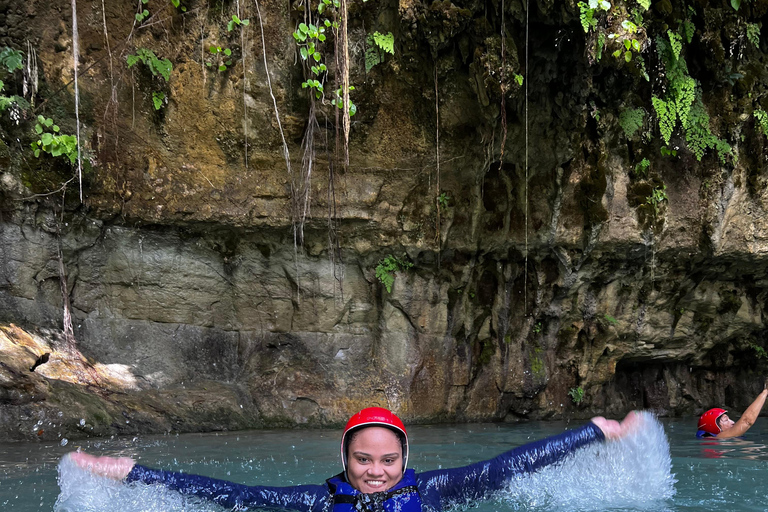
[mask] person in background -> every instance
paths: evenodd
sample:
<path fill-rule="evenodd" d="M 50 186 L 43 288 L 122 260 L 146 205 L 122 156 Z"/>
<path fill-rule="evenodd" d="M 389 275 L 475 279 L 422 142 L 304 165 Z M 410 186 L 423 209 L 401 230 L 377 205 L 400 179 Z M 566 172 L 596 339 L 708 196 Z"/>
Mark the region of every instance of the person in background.
<path fill-rule="evenodd" d="M 729 418 L 726 410 L 721 408 L 712 408 L 702 414 L 699 419 L 698 426 L 697 437 L 701 438 L 706 437 L 715 437 L 719 439 L 742 436 L 756 421 L 768 395 L 768 389 L 764 389 L 744 412 L 736 422 Z"/>
<path fill-rule="evenodd" d="M 457 504 L 466 504 L 492 496 L 494 492 L 502 490 L 514 478 L 563 461 L 581 447 L 607 440 L 618 439 L 639 428 L 643 417 L 631 411 L 622 422 L 597 417 L 581 427 L 507 451 L 492 459 L 457 468 L 440 469 L 419 473 L 407 468 L 409 445 L 405 426 L 395 414 L 385 408 L 369 407 L 350 417 L 342 434 L 340 447 L 343 471 L 320 485 L 300 485 L 283 487 L 249 486 L 202 476 L 153 469 L 139 465 L 129 458 L 96 457 L 82 452 L 76 452 L 66 455 L 79 466 L 95 474 L 130 483 L 159 484 L 182 493 L 204 498 L 226 507 L 288 510 L 304 512 L 404 512 L 441 511 Z"/>

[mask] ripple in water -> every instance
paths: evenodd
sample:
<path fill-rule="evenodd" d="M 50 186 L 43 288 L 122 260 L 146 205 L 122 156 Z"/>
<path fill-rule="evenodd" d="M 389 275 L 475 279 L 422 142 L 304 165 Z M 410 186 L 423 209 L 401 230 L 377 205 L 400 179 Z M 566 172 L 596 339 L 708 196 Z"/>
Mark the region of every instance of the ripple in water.
<path fill-rule="evenodd" d="M 669 443 L 660 422 L 651 413 L 641 412 L 643 429 L 619 441 L 595 444 L 581 449 L 561 464 L 544 469 L 532 475 L 523 476 L 511 482 L 507 491 L 498 496 L 496 502 L 503 502 L 503 509 L 557 512 L 561 511 L 668 510 L 665 502 L 675 494 L 675 479 L 672 473 Z M 61 490 L 54 508 L 55 512 L 213 512 L 226 510 L 216 505 L 193 497 L 186 497 L 157 485 L 150 486 L 139 484 L 127 485 L 91 475 L 64 457 L 59 465 L 59 485 Z"/>

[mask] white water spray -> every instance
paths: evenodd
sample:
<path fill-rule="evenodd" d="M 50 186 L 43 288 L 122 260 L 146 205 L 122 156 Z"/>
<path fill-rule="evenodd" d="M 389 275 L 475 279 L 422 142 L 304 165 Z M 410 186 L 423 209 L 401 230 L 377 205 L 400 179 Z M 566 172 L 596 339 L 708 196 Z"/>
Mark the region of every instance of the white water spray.
<path fill-rule="evenodd" d="M 212 503 L 193 497 L 184 496 L 158 485 L 127 485 L 107 478 L 95 476 L 89 472 L 79 468 L 68 457 L 64 457 L 59 465 L 59 485 L 61 490 L 54 507 L 55 512 L 220 512 L 226 509 Z"/>
<path fill-rule="evenodd" d="M 530 475 L 526 475 L 510 483 L 509 490 L 501 497 L 501 501 L 510 502 L 526 510 L 567 511 L 644 510 L 665 510 L 665 504 L 676 492 L 674 486 L 676 480 L 671 472 L 672 465 L 669 444 L 661 424 L 651 413 L 641 412 L 641 429 L 621 440 L 593 444 L 580 450 L 561 464 L 549 467 Z"/>

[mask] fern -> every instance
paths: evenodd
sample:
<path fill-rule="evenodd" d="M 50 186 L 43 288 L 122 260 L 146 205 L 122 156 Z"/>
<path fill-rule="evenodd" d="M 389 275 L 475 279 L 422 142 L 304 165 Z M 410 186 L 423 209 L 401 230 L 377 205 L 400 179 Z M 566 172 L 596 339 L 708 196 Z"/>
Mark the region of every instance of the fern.
<path fill-rule="evenodd" d="M 601 60 L 603 50 L 605 46 L 605 40 L 606 36 L 605 36 L 604 32 L 599 32 L 597 37 L 596 46 L 596 59 L 597 61 Z"/>
<path fill-rule="evenodd" d="M 761 109 L 756 109 L 753 113 L 754 117 L 758 122 L 764 135 L 768 137 L 768 113 Z"/>
<path fill-rule="evenodd" d="M 690 111 L 690 117 L 685 130 L 686 142 L 688 147 L 695 156 L 699 162 L 707 149 L 715 149 L 718 153 L 721 162 L 724 163 L 726 156 L 732 154 L 732 148 L 728 143 L 712 134 L 709 123 L 710 119 L 701 99 L 700 94 L 697 94 L 696 100 Z"/>
<path fill-rule="evenodd" d="M 645 113 L 643 109 L 639 108 L 637 109 L 626 109 L 621 111 L 619 115 L 619 123 L 625 134 L 628 139 L 631 139 L 637 131 L 642 127 L 644 119 Z"/>
<path fill-rule="evenodd" d="M 390 293 L 395 279 L 395 272 L 406 270 L 414 266 L 413 264 L 390 254 L 383 259 L 379 261 L 375 269 L 375 274 L 377 278 L 385 287 L 388 293 Z"/>
<path fill-rule="evenodd" d="M 659 120 L 659 127 L 662 137 L 668 146 L 673 131 L 676 124 L 676 117 L 675 104 L 672 102 L 667 102 L 654 96 L 652 99 L 653 106 Z"/>
<path fill-rule="evenodd" d="M 675 59 L 679 59 L 682 48 L 682 36 L 668 29 L 668 34 L 672 51 Z"/>
<path fill-rule="evenodd" d="M 746 26 L 746 37 L 755 47 L 759 49 L 760 45 L 760 25 L 753 23 L 747 23 Z"/>
<path fill-rule="evenodd" d="M 675 103 L 675 111 L 684 129 L 687 126 L 689 113 L 692 105 L 696 98 L 696 81 L 688 75 L 681 79 L 673 81 L 671 84 L 672 93 Z"/>
<path fill-rule="evenodd" d="M 377 31 L 372 34 L 368 34 L 366 39 L 367 45 L 365 52 L 365 60 L 366 72 L 370 72 L 373 67 L 384 61 L 385 53 L 394 54 L 394 37 L 392 33 L 382 34 Z"/>
<path fill-rule="evenodd" d="M 685 20 L 682 25 L 682 30 L 685 37 L 686 43 L 690 44 L 692 40 L 693 36 L 695 32 L 695 25 L 689 20 Z"/>
<path fill-rule="evenodd" d="M 394 55 L 394 37 L 392 33 L 382 34 L 377 31 L 373 35 L 373 40 L 378 47 L 385 52 Z"/>
<path fill-rule="evenodd" d="M 589 5 L 583 2 L 580 2 L 577 4 L 580 10 L 580 16 L 579 16 L 582 27 L 585 33 L 588 33 L 590 28 L 595 28 L 597 24 L 597 21 L 594 17 L 595 9 L 590 7 Z"/>

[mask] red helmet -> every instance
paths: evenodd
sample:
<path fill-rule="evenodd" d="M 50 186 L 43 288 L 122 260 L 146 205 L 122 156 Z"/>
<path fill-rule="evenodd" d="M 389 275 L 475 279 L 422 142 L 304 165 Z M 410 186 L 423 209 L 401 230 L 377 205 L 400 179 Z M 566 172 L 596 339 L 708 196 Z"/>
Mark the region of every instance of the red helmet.
<path fill-rule="evenodd" d="M 349 435 L 353 432 L 364 427 L 379 426 L 391 429 L 397 434 L 401 441 L 403 452 L 403 471 L 405 471 L 408 457 L 408 440 L 406 430 L 402 421 L 393 413 L 385 408 L 377 407 L 370 407 L 360 411 L 351 417 L 347 423 L 344 429 L 341 441 L 341 458 L 345 473 L 347 469 L 347 457 L 346 453 L 349 440 Z"/>
<path fill-rule="evenodd" d="M 722 415 L 727 413 L 727 411 L 721 408 L 712 408 L 701 415 L 698 424 L 698 430 L 706 432 L 716 437 L 721 431 L 721 429 L 718 424 L 717 421 Z"/>

